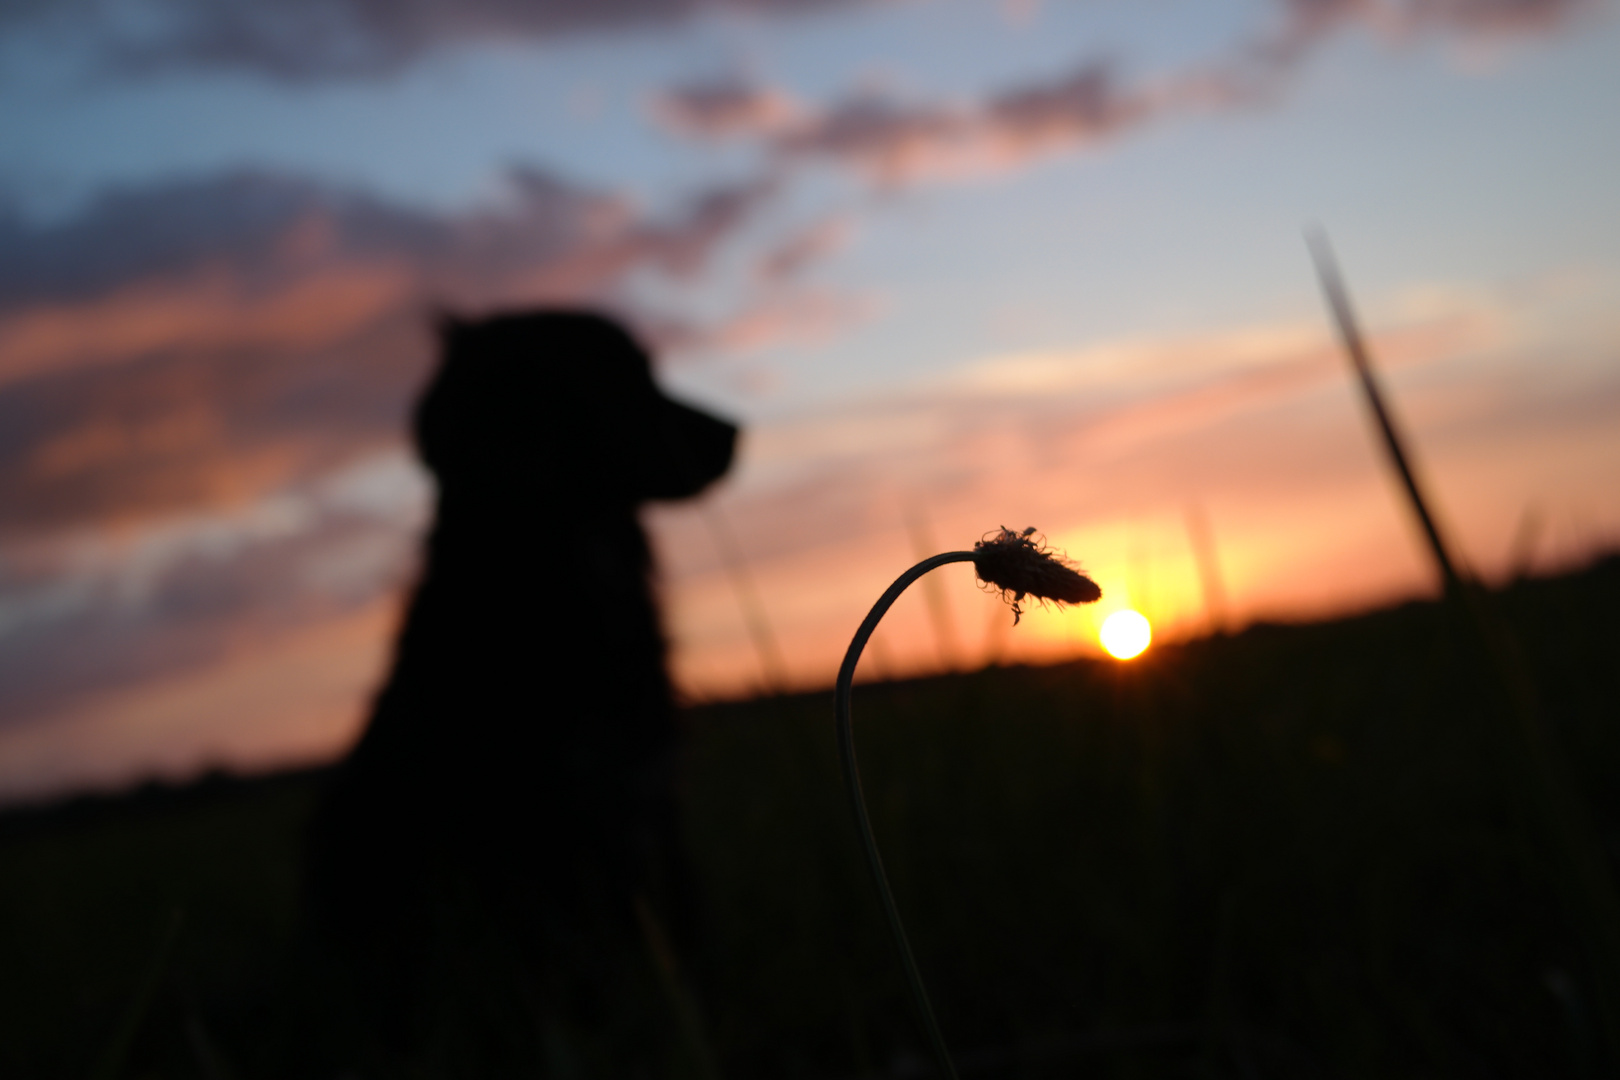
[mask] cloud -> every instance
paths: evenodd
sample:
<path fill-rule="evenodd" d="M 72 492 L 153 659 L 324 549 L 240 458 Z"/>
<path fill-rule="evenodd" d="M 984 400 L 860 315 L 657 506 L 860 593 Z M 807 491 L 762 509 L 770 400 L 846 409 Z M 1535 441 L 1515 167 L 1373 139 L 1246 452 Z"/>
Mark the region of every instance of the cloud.
<path fill-rule="evenodd" d="M 513 170 L 503 201 L 459 214 L 435 214 L 283 176 L 247 173 L 110 194 L 78 220 L 39 230 L 8 221 L 0 245 L 0 538 L 245 502 L 399 440 L 408 402 L 427 371 L 434 308 L 476 311 L 546 302 L 612 306 L 657 331 L 671 320 L 633 297 L 632 285 L 650 273 L 678 286 L 699 276 L 771 195 L 769 182 L 724 186 L 700 194 L 669 214 L 648 216 L 622 197 L 580 189 L 533 170 Z M 732 331 L 702 323 L 683 327 L 681 344 L 713 344 Z"/>
<path fill-rule="evenodd" d="M 885 181 L 893 182 L 912 178 L 920 173 L 942 171 L 957 163 L 966 164 L 973 152 L 974 117 L 965 109 L 932 104 L 904 105 L 868 93 L 835 105 L 809 119 L 777 140 L 777 149 L 789 158 L 825 158 L 857 166 Z"/>
<path fill-rule="evenodd" d="M 391 598 L 412 565 L 410 537 L 424 521 L 428 504 L 426 479 L 400 450 L 379 453 L 314 480 L 262 496 L 232 509 L 149 519 L 126 529 L 86 528 L 7 544 L 0 560 L 0 676 L 7 724 L 24 723 L 33 713 L 175 669 L 204 666 Z"/>
<path fill-rule="evenodd" d="M 1279 0 L 1288 18 L 1299 26 L 1320 30 L 1355 19 L 1395 28 L 1483 34 L 1507 34 L 1544 31 L 1560 25 L 1589 6 L 1589 0 Z"/>
<path fill-rule="evenodd" d="M 723 79 L 692 83 L 668 90 L 655 96 L 650 104 L 653 116 L 673 132 L 693 138 L 715 139 L 749 135 L 771 134 L 789 126 L 799 113 L 800 107 L 791 96 L 780 90 L 747 81 Z"/>
<path fill-rule="evenodd" d="M 1322 40 L 1347 27 L 1362 24 L 1389 40 L 1409 39 L 1423 35 L 1447 36 L 1474 43 L 1556 31 L 1593 6 L 1592 0 L 1277 0 L 1282 14 L 1277 26 L 1251 40 L 1214 78 L 1241 95 L 1271 90 L 1270 82 L 1296 68 Z"/>
<path fill-rule="evenodd" d="M 119 4 L 74 0 L 49 4 L 12 0 L 0 6 L 0 26 L 40 29 L 86 43 L 115 69 L 133 73 L 181 67 L 246 70 L 289 82 L 386 76 L 438 50 L 496 42 L 548 40 L 569 33 L 649 26 L 686 18 L 703 11 L 728 9 L 789 14 L 835 8 L 850 0 L 454 0 L 287 0 L 269 5 L 250 0 L 128 0 Z"/>
<path fill-rule="evenodd" d="M 1329 388 L 1347 393 L 1342 356 L 1324 326 L 1315 323 L 1251 326 L 1222 332 L 1116 341 L 1067 352 L 996 357 L 909 384 L 881 397 L 804 410 L 751 434 L 747 462 L 747 507 L 737 507 L 738 520 L 749 522 L 760 554 L 773 555 L 830 545 L 862 530 L 875 489 L 902 485 L 928 501 L 957 501 L 965 486 L 981 508 L 1006 504 L 990 490 L 1000 483 L 1022 500 L 1056 477 L 1066 477 L 1041 501 L 1070 514 L 1081 491 L 1110 489 L 1114 499 L 1134 485 L 1098 471 L 1124 461 L 1161 455 L 1248 415 L 1277 411 Z M 1498 345 L 1508 333 L 1488 312 L 1455 308 L 1378 332 L 1369 343 L 1389 377 Z M 1141 487 L 1164 499 L 1164 482 Z"/>
<path fill-rule="evenodd" d="M 839 215 L 826 217 L 789 236 L 762 256 L 758 265 L 758 274 L 761 279 L 771 282 L 793 277 L 810 266 L 847 245 L 854 230 L 853 221 L 847 216 Z"/>
<path fill-rule="evenodd" d="M 867 93 L 852 98 L 795 123 L 773 139 L 774 152 L 785 160 L 824 159 L 851 166 L 887 184 L 942 174 L 974 173 L 1016 166 L 1044 152 L 1068 149 L 1103 139 L 1150 119 L 1169 102 L 1161 91 L 1126 88 L 1109 65 L 1090 60 L 1058 78 L 1019 85 L 970 104 L 901 103 Z"/>
<path fill-rule="evenodd" d="M 1058 78 L 1020 85 L 970 104 L 903 103 L 864 93 L 790 125 L 772 140 L 777 157 L 787 160 L 823 159 L 845 164 L 889 185 L 930 176 L 985 172 L 1016 166 L 1045 152 L 1068 149 L 1104 139 L 1149 120 L 1169 102 L 1162 92 L 1124 87 L 1110 66 L 1093 60 Z"/>
<path fill-rule="evenodd" d="M 1097 139 L 1141 122 L 1156 110 L 1153 95 L 1123 90 L 1107 66 L 1093 61 L 1058 81 L 1025 86 L 993 97 L 983 111 L 988 137 L 1001 145 L 1005 156 L 1022 157 L 1052 145 L 1067 146 Z"/>
<path fill-rule="evenodd" d="M 844 292 L 813 290 L 798 290 L 770 295 L 733 317 L 705 331 L 707 339 L 717 346 L 736 351 L 757 351 L 786 342 L 801 343 L 821 341 L 869 317 L 876 305 L 870 298 Z"/>
<path fill-rule="evenodd" d="M 1013 168 L 1045 154 L 1070 150 L 1120 135 L 1197 96 L 1208 97 L 1208 75 L 1137 87 L 1124 84 L 1113 65 L 1090 59 L 1059 76 L 1012 86 L 976 102 L 905 102 L 868 90 L 818 110 L 805 107 L 774 115 L 769 123 L 746 121 L 747 101 L 787 99 L 783 92 L 755 86 L 729 88 L 726 93 L 737 97 L 736 117 L 708 122 L 666 122 L 673 130 L 705 139 L 732 138 L 759 140 L 778 168 L 822 161 L 849 167 L 888 187 L 943 176 L 975 175 Z"/>
<path fill-rule="evenodd" d="M 251 296 L 261 296 L 312 272 L 336 267 L 408 265 L 423 284 L 475 293 L 540 266 L 577 265 L 583 252 L 595 255 L 605 242 L 628 254 L 627 244 L 645 243 L 645 256 L 655 259 L 679 230 L 638 221 L 632 206 L 617 196 L 573 186 L 538 170 L 521 167 L 509 171 L 504 202 L 460 214 L 435 214 L 392 204 L 371 196 L 283 174 L 254 172 L 168 181 L 107 192 L 76 218 L 52 227 L 33 227 L 14 215 L 0 222 L 0 312 L 12 313 L 22 306 L 71 303 L 106 297 L 130 286 L 192 280 L 212 268 L 225 272 Z"/>
<path fill-rule="evenodd" d="M 1171 113 L 1249 106 L 1276 97 L 1299 65 L 1329 36 L 1353 25 L 1368 26 L 1393 41 L 1430 33 L 1478 41 L 1557 30 L 1589 6 L 1590 0 L 1278 0 L 1271 24 L 1220 56 L 1136 83 L 1126 81 L 1113 64 L 1092 57 L 1060 75 L 1015 85 L 970 101 L 902 101 L 869 89 L 819 108 L 799 103 L 789 92 L 753 81 L 719 80 L 674 89 L 658 97 L 655 113 L 670 130 L 699 140 L 742 139 L 759 142 L 779 166 L 824 161 L 850 167 L 887 186 L 946 176 L 974 175 L 1018 166 L 1041 156 L 1097 144 Z"/>
<path fill-rule="evenodd" d="M 38 32 L 88 49 L 104 66 L 125 74 L 185 68 L 248 71 L 287 82 L 385 77 L 438 51 L 482 44 L 547 40 L 571 33 L 657 26 L 718 9 L 784 15 L 835 10 L 861 0 L 409 0 L 285 0 L 271 5 L 251 0 L 127 0 L 114 4 L 93 0 L 7 0 L 0 4 L 0 30 Z M 1490 36 L 1541 31 L 1560 24 L 1591 0 L 1278 0 L 1289 28 L 1271 42 L 1278 57 L 1324 31 L 1354 20 L 1400 30 L 1437 30 Z M 712 122 L 742 100 L 712 94 L 708 106 L 683 115 L 699 124 Z"/>

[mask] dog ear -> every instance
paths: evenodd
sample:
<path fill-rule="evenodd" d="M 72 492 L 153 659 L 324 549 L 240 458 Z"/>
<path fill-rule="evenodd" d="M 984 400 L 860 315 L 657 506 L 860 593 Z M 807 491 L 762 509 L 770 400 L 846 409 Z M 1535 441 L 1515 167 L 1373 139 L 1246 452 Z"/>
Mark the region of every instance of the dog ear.
<path fill-rule="evenodd" d="M 443 350 L 447 355 L 449 342 L 456 334 L 472 325 L 472 321 L 445 308 L 435 308 L 428 318 L 435 337 Z"/>
<path fill-rule="evenodd" d="M 477 323 L 440 307 L 431 313 L 430 323 L 438 344 L 437 368 L 414 410 L 412 429 L 419 456 L 432 472 L 441 473 L 454 454 L 455 433 L 461 422 L 456 394 L 450 385 L 458 380 L 452 369 L 458 353 L 458 344 L 470 335 Z"/>

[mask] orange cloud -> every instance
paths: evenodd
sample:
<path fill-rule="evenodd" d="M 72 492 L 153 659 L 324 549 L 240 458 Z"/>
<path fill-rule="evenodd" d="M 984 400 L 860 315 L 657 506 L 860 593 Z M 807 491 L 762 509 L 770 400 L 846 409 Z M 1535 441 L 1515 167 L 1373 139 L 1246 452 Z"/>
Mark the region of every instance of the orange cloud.
<path fill-rule="evenodd" d="M 180 279 L 135 280 L 106 295 L 75 302 L 45 303 L 0 317 L 0 386 L 45 373 L 58 374 L 79 367 L 117 363 L 167 350 L 232 350 L 246 348 L 308 350 L 330 346 L 416 298 L 418 273 L 408 265 L 380 263 L 342 265 L 319 269 L 265 289 L 251 286 L 228 266 L 206 266 Z"/>
<path fill-rule="evenodd" d="M 771 295 L 713 326 L 680 323 L 629 304 L 630 283 L 652 272 L 678 285 L 702 273 L 775 190 L 770 180 L 714 188 L 663 216 L 637 213 L 625 199 L 573 187 L 534 170 L 515 169 L 504 200 L 455 215 L 418 211 L 287 177 L 248 173 L 112 193 L 73 221 L 19 234 L 0 259 L 0 536 L 159 516 L 252 500 L 397 441 L 431 356 L 431 304 L 469 311 L 559 301 L 627 307 L 668 343 L 716 345 L 807 331 L 833 318 L 828 302 Z"/>

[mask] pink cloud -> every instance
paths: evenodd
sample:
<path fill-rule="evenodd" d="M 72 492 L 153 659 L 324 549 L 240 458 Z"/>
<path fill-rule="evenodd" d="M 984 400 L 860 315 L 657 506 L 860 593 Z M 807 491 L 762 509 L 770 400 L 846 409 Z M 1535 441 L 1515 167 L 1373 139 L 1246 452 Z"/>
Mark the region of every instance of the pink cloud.
<path fill-rule="evenodd" d="M 640 214 L 625 199 L 572 187 L 533 171 L 517 170 L 504 202 L 456 215 L 429 214 L 281 177 L 247 174 L 111 195 L 79 221 L 25 235 L 18 247 L 0 252 L 0 414 L 8 431 L 0 450 L 0 536 L 239 504 L 400 440 L 409 401 L 425 375 L 432 347 L 430 317 L 436 306 L 471 312 L 543 302 L 576 302 L 630 309 L 631 318 L 659 330 L 672 320 L 632 303 L 628 284 L 649 272 L 678 285 L 700 276 L 773 194 L 770 181 L 716 188 L 663 215 Z M 713 327 L 684 325 L 680 341 L 690 346 L 790 330 L 790 311 L 766 296 L 763 303 Z M 829 308 L 800 300 L 796 324 L 807 329 L 831 317 Z M 50 271 L 30 276 L 30 262 Z"/>
<path fill-rule="evenodd" d="M 1357 20 L 1392 28 L 1431 29 L 1477 34 L 1510 34 L 1545 31 L 1560 26 L 1589 6 L 1587 0 L 1280 0 L 1286 19 L 1302 33 L 1321 33 L 1341 23 Z"/>
<path fill-rule="evenodd" d="M 1090 62 L 1056 79 L 1033 82 L 992 95 L 983 102 L 959 105 L 903 104 L 867 94 L 843 102 L 785 129 L 773 142 L 778 153 L 787 159 L 829 159 L 855 167 L 888 184 L 935 175 L 971 173 L 1013 167 L 1041 154 L 1075 147 L 1110 137 L 1151 118 L 1165 104 L 1155 93 L 1124 88 L 1107 65 Z"/>
<path fill-rule="evenodd" d="M 675 133 L 694 138 L 714 139 L 772 134 L 787 127 L 798 115 L 799 107 L 792 97 L 780 90 L 748 81 L 725 79 L 693 83 L 673 88 L 656 96 L 651 103 L 653 116 Z"/>
<path fill-rule="evenodd" d="M 809 266 L 846 246 L 853 232 L 853 225 L 848 217 L 827 217 L 788 237 L 780 244 L 766 253 L 759 263 L 759 276 L 767 282 L 793 277 Z"/>
<path fill-rule="evenodd" d="M 1211 73 L 1213 83 L 1220 84 L 1240 98 L 1275 92 L 1274 80 L 1291 72 L 1326 38 L 1350 26 L 1362 25 L 1387 39 L 1398 40 L 1424 34 L 1447 36 L 1473 42 L 1555 32 L 1592 6 L 1589 0 L 1280 0 L 1281 24 L 1252 39 L 1236 58 Z"/>
<path fill-rule="evenodd" d="M 801 290 L 776 295 L 739 313 L 733 318 L 709 330 L 705 337 L 711 345 L 735 351 L 755 351 L 784 342 L 804 343 L 825 339 L 868 317 L 874 305 L 865 298 L 844 293 Z"/>
<path fill-rule="evenodd" d="M 984 109 L 984 121 L 989 137 L 1005 146 L 1004 155 L 1017 159 L 1049 148 L 1079 145 L 1108 136 L 1148 119 L 1157 107 L 1151 95 L 1123 90 L 1106 65 L 1091 63 L 1056 81 L 1017 88 L 992 97 Z"/>
<path fill-rule="evenodd" d="M 673 131 L 699 138 L 743 137 L 762 141 L 778 163 L 832 162 L 856 169 L 882 184 L 892 185 L 946 176 L 972 175 L 1019 166 L 1040 156 L 1090 146 L 1177 111 L 1245 107 L 1276 96 L 1301 62 L 1327 37 L 1351 25 L 1369 26 L 1392 40 L 1429 32 L 1478 41 L 1561 29 L 1589 4 L 1582 0 L 1279 0 L 1280 18 L 1230 52 L 1137 85 L 1126 84 L 1108 63 L 1089 59 L 1065 74 L 1009 87 L 974 101 L 901 101 L 867 91 L 820 108 L 798 105 L 785 91 L 752 82 L 703 83 L 670 91 L 659 99 L 660 116 Z"/>
<path fill-rule="evenodd" d="M 318 268 L 268 289 L 248 287 L 224 265 L 205 266 L 193 275 L 165 280 L 136 280 L 103 295 L 81 301 L 45 302 L 0 317 L 0 386 L 44 374 L 59 374 L 78 367 L 112 363 L 180 348 L 227 350 L 261 347 L 297 351 L 327 347 L 350 336 L 383 315 L 416 298 L 419 285 L 407 265 L 362 262 Z"/>
<path fill-rule="evenodd" d="M 856 169 L 889 186 L 939 176 L 972 175 L 1015 167 L 1044 154 L 1065 151 L 1116 136 L 1151 119 L 1178 100 L 1175 89 L 1125 87 L 1110 65 L 1091 60 L 1060 76 L 1011 87 L 973 103 L 901 102 L 867 91 L 820 110 L 805 109 L 768 127 L 742 125 L 706 133 L 763 137 L 778 163 L 830 161 Z M 756 96 L 775 92 L 752 90 Z"/>
<path fill-rule="evenodd" d="M 884 181 L 894 182 L 937 173 L 972 172 L 1011 166 L 1039 153 L 1105 137 L 1148 118 L 1157 103 L 1141 92 L 1126 92 L 1105 64 L 1091 62 L 1057 79 L 1017 86 L 977 104 L 901 103 L 868 92 L 816 112 L 800 106 L 785 91 L 755 83 L 728 81 L 695 84 L 670 90 L 655 100 L 655 113 L 668 128 L 686 136 L 708 139 L 745 137 L 768 140 L 778 157 L 787 160 L 830 159 L 854 166 Z"/>

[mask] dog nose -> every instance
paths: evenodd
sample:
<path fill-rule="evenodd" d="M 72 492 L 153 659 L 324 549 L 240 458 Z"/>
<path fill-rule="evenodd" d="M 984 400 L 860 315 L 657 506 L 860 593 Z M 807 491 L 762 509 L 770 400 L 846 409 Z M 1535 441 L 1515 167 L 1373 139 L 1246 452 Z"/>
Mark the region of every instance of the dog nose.
<path fill-rule="evenodd" d="M 659 453 L 653 455 L 644 497 L 658 499 L 679 499 L 695 495 L 724 474 L 732 462 L 739 430 L 737 426 L 700 410 L 667 398 L 661 404 L 659 420 Z"/>

